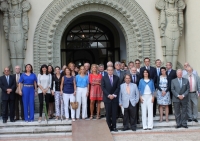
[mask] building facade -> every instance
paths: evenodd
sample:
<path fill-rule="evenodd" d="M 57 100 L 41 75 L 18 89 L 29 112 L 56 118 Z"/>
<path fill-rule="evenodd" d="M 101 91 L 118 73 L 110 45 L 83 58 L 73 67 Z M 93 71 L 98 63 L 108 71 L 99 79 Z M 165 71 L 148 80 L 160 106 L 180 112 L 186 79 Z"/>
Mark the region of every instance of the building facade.
<path fill-rule="evenodd" d="M 54 66 L 61 66 L 72 61 L 79 65 L 85 62 L 96 63 L 101 63 L 105 64 L 108 61 L 123 61 L 128 62 L 137 59 L 143 60 L 146 57 L 150 57 L 153 66 L 154 62 L 158 58 L 165 62 L 174 57 L 176 58 L 174 66 L 182 69 L 184 62 L 189 62 L 194 69 L 200 72 L 200 67 L 198 63 L 200 48 L 197 46 L 200 46 L 200 12 L 197 7 L 200 7 L 200 1 L 194 0 L 172 0 L 168 1 L 160 0 L 23 0 L 19 1 L 13 0 L 1 0 L 0 19 L 0 64 L 1 76 L 4 67 L 9 66 L 13 68 L 12 60 L 19 59 L 23 60 L 22 67 L 28 63 L 33 64 L 34 72 L 38 74 L 41 64 L 51 64 Z M 11 29 L 12 18 L 16 20 L 21 18 L 23 33 L 23 43 L 19 43 L 20 39 L 15 39 L 15 34 L 12 33 L 13 42 L 23 46 L 24 55 L 21 56 L 13 55 L 12 49 L 9 49 L 11 33 L 7 32 L 8 38 L 5 31 Z M 169 9 L 170 3 L 174 4 L 173 10 L 177 11 L 178 18 L 178 27 L 171 32 L 162 33 L 161 21 L 163 12 L 167 12 L 167 5 Z M 8 13 L 8 21 L 5 23 L 5 3 L 8 3 L 8 9 L 18 6 L 16 9 L 22 9 L 23 16 L 21 17 L 14 13 L 14 17 Z M 168 50 L 163 48 L 162 36 L 166 36 L 170 40 L 166 40 L 166 46 L 170 46 L 170 42 L 178 48 L 174 50 Z M 176 13 L 172 11 L 172 17 L 165 17 L 166 30 L 170 19 L 176 17 Z M 183 36 L 179 35 L 180 31 Z M 181 21 L 181 16 L 183 16 Z"/>

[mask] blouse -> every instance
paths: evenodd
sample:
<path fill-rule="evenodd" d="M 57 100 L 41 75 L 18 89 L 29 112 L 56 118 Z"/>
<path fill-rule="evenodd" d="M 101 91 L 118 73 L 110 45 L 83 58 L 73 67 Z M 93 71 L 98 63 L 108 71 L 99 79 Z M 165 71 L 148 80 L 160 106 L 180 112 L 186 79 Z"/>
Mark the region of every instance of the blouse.
<path fill-rule="evenodd" d="M 54 92 L 56 91 L 60 91 L 60 87 L 62 78 L 61 74 L 59 79 L 56 75 L 53 75 L 53 79 L 52 77 L 53 81 L 53 85 L 52 83 L 53 87 L 52 85 L 53 88 L 52 88 Z"/>
<path fill-rule="evenodd" d="M 89 82 L 88 76 L 86 75 L 82 77 L 83 76 L 77 75 L 76 76 L 76 86 L 79 87 L 83 88 L 88 86 Z"/>
<path fill-rule="evenodd" d="M 47 92 L 49 94 L 50 94 L 50 90 L 52 81 L 52 75 L 51 74 L 45 75 L 47 74 L 40 75 L 42 74 L 38 74 L 38 82 L 37 80 L 38 84 L 39 85 L 40 85 L 45 89 L 49 87 L 49 88 Z M 42 91 L 39 87 L 38 89 L 38 93 L 42 93 Z"/>
<path fill-rule="evenodd" d="M 69 78 L 65 76 L 64 75 L 64 80 L 63 89 L 63 93 L 67 94 L 71 94 L 74 93 L 74 77 L 72 76 Z"/>
<path fill-rule="evenodd" d="M 37 78 L 35 74 L 33 73 L 32 72 L 29 76 L 24 73 L 20 76 L 19 83 L 21 83 L 25 85 L 34 85 L 34 82 L 37 82 Z"/>

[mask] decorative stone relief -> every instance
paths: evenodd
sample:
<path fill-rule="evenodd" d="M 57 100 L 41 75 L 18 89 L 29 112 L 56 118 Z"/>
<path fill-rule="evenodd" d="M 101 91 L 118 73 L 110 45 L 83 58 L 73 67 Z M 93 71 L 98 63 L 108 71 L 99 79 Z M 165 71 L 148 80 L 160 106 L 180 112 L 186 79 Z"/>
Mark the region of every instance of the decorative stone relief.
<path fill-rule="evenodd" d="M 28 16 L 27 13 L 31 8 L 31 6 L 29 2 L 25 0 L 3 0 L 5 1 L 1 2 L 0 10 L 3 11 L 4 15 L 3 19 L 3 23 L 5 35 L 5 37 L 8 41 L 8 48 L 10 52 L 10 56 L 12 68 L 13 70 L 15 66 L 18 65 L 19 65 L 22 69 L 24 65 L 25 51 L 27 47 L 27 45 L 26 43 L 28 38 L 29 22 Z"/>
<path fill-rule="evenodd" d="M 183 28 L 184 24 L 183 15 L 183 11 L 185 8 L 185 4 L 183 0 L 158 0 L 156 4 L 156 8 L 160 11 L 159 21 L 160 35 L 162 42 L 163 53 L 166 62 L 172 62 L 173 66 L 173 69 L 176 69 L 178 56 L 178 52 L 180 44 L 180 38 L 182 35 Z"/>
<path fill-rule="evenodd" d="M 134 60 L 137 58 L 143 60 L 144 57 L 150 57 L 153 62 L 155 59 L 155 43 L 153 30 L 150 21 L 145 13 L 135 0 L 72 0 L 54 0 L 47 8 L 41 16 L 36 28 L 34 36 L 34 71 L 39 73 L 39 66 L 46 60 L 49 64 L 56 65 L 60 65 L 60 51 L 62 35 L 63 35 L 66 29 L 71 23 L 77 17 L 84 13 L 93 12 L 98 12 L 106 14 L 112 17 L 118 21 L 118 24 L 122 31 L 125 37 L 127 50 L 127 61 Z M 42 54 L 41 51 L 46 51 L 46 54 Z M 49 57 L 46 59 L 47 53 Z M 52 52 L 49 55 L 48 52 Z"/>

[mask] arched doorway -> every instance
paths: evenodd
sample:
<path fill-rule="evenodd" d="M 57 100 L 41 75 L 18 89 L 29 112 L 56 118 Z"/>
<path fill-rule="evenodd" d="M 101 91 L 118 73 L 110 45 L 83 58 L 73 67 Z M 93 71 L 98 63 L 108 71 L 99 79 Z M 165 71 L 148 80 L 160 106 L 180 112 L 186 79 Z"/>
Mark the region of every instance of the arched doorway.
<path fill-rule="evenodd" d="M 100 63 L 105 65 L 109 61 L 114 61 L 112 62 L 119 61 L 120 59 L 120 49 L 118 44 L 114 41 L 116 37 L 117 36 L 114 36 L 112 31 L 107 26 L 100 23 L 101 18 L 97 18 L 97 22 L 92 21 L 92 20 L 81 22 L 79 22 L 83 20 L 78 19 L 78 24 L 73 24 L 77 22 L 76 21 L 71 24 L 73 26 L 66 29 L 66 32 L 62 38 L 64 45 L 61 46 L 61 65 L 68 64 L 69 62 L 73 62 L 77 65 L 75 66 L 80 66 L 84 64 L 85 62 L 89 62 L 91 64 L 95 63 L 100 64 Z M 81 16 L 81 19 L 87 19 L 91 18 L 91 16 L 89 17 L 85 16 Z"/>

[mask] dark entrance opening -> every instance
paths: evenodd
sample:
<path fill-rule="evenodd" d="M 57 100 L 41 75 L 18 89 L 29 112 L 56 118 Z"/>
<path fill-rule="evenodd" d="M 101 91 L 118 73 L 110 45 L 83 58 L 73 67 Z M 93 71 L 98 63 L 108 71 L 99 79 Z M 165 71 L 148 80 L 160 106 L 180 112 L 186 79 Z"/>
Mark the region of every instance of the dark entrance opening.
<path fill-rule="evenodd" d="M 101 24 L 96 22 L 84 22 L 75 25 L 69 30 L 68 31 L 66 36 L 65 37 L 65 45 L 61 50 L 61 57 L 62 57 L 61 61 L 62 65 L 67 64 L 70 62 L 75 62 L 76 66 L 80 66 L 87 62 L 91 64 L 95 63 L 97 64 L 101 64 L 99 63 L 106 65 L 107 62 L 110 61 L 114 62 L 120 60 L 120 48 L 115 46 L 113 33 L 111 32 L 109 28 L 104 25 Z M 65 58 L 64 60 L 62 59 Z"/>

